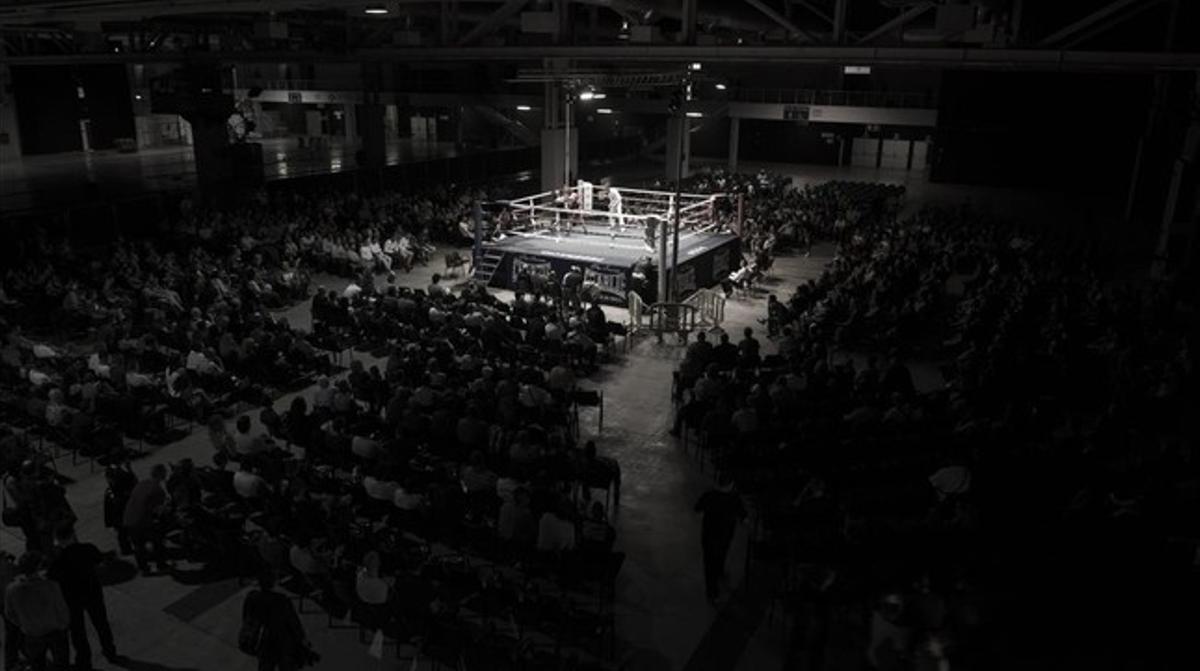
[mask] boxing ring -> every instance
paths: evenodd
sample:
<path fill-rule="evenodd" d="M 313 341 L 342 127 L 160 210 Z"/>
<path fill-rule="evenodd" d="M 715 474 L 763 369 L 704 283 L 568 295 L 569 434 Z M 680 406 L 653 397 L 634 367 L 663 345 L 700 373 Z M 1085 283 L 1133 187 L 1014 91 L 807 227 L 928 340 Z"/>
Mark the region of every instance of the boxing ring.
<path fill-rule="evenodd" d="M 555 274 L 559 277 L 577 265 L 602 302 L 626 306 L 628 291 L 634 291 L 651 303 L 657 299 L 657 274 L 663 252 L 668 279 L 675 274 L 682 296 L 717 283 L 740 264 L 740 239 L 729 230 L 737 226 L 735 209 L 724 194 L 681 194 L 678 199 L 680 223 L 678 251 L 671 245 L 677 194 L 671 192 L 597 185 L 581 182 L 573 187 L 534 194 L 506 202 L 509 217 L 506 225 L 494 228 L 492 240 L 482 244 L 481 266 L 491 273 L 486 279 L 491 286 L 516 289 L 524 276 L 525 283 Z M 673 267 L 677 256 L 679 268 Z"/>

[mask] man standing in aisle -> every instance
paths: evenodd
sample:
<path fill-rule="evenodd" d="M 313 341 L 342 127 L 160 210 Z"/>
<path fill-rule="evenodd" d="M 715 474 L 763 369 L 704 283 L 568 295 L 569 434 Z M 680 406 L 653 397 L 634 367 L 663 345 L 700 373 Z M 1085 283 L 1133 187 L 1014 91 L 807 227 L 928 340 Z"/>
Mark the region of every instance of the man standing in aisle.
<path fill-rule="evenodd" d="M 33 671 L 42 671 L 47 668 L 47 652 L 53 660 L 55 668 L 64 669 L 69 665 L 69 646 L 68 639 L 69 615 L 68 608 L 58 584 L 42 576 L 43 556 L 37 552 L 26 552 L 17 563 L 18 575 L 5 591 L 4 600 L 4 617 L 22 631 L 27 661 Z"/>
<path fill-rule="evenodd" d="M 63 525 L 56 530 L 56 544 L 58 548 L 58 555 L 51 565 L 48 576 L 59 584 L 68 607 L 71 644 L 75 653 L 75 670 L 80 671 L 92 670 L 92 653 L 86 629 L 85 614 L 90 619 L 99 639 L 105 658 L 110 662 L 121 661 L 114 644 L 112 631 L 108 619 L 102 586 L 96 571 L 103 556 L 94 544 L 78 542 L 72 525 Z"/>
<path fill-rule="evenodd" d="M 160 571 L 166 570 L 166 561 L 164 555 L 163 542 L 158 523 L 158 515 L 167 502 L 166 492 L 163 485 L 167 475 L 167 468 L 162 464 L 156 464 L 152 469 L 150 478 L 140 481 L 131 492 L 123 516 L 123 523 L 134 546 L 134 553 L 139 567 L 144 575 L 150 575 L 150 561 L 156 562 Z M 152 551 L 147 553 L 147 545 L 152 545 Z"/>
<path fill-rule="evenodd" d="M 740 496 L 734 491 L 732 481 L 724 474 L 715 488 L 702 495 L 695 506 L 695 511 L 703 513 L 702 544 L 706 594 L 709 601 L 715 603 L 719 595 L 721 578 L 724 574 L 726 558 L 738 523 L 746 518 L 746 512 Z"/>

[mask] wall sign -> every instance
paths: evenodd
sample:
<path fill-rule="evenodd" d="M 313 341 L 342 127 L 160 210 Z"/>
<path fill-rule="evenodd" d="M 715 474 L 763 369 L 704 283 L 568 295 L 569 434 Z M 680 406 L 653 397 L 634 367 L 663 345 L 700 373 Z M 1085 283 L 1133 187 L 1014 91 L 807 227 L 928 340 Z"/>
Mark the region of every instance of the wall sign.
<path fill-rule="evenodd" d="M 302 93 L 298 91 L 289 91 L 287 94 L 287 99 L 288 103 L 294 104 L 298 104 L 302 103 Z"/>
<path fill-rule="evenodd" d="M 798 121 L 807 122 L 809 118 L 809 108 L 806 106 L 797 106 L 789 105 L 783 107 L 783 119 L 790 121 Z"/>

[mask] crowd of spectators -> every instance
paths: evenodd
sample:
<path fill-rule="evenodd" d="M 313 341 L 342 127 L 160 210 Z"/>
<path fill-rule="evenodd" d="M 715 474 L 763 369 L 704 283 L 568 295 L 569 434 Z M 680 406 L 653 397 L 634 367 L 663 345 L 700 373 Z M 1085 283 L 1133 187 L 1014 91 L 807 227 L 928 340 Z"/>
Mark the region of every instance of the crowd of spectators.
<path fill-rule="evenodd" d="M 820 278 L 768 303 L 767 321 L 778 352 L 767 355 L 749 329 L 740 339 L 693 343 L 679 371 L 679 431 L 688 431 L 759 510 L 758 557 L 780 560 L 779 599 L 797 623 L 792 662 L 820 665 L 826 650 L 849 631 L 875 669 L 998 668 L 1047 652 L 1067 666 L 1117 668 L 1134 663 L 1159 664 L 1188 654 L 1179 637 L 1196 622 L 1187 605 L 1195 595 L 1199 479 L 1197 406 L 1195 287 L 1178 280 L 1122 280 L 1097 261 L 1094 246 L 1040 227 L 997 222 L 965 206 L 955 209 L 926 208 L 900 217 L 895 207 L 870 209 L 837 225 L 830 222 L 850 187 L 844 184 L 804 190 L 803 201 L 821 236 L 837 241 L 836 255 Z"/>
<path fill-rule="evenodd" d="M 3 276 L 4 357 L 0 383 L 4 396 L 5 524 L 23 530 L 28 552 L 57 553 L 53 535 L 73 521 L 48 445 L 72 448 L 106 467 L 105 519 L 122 554 L 132 554 L 143 573 L 172 572 L 174 556 L 205 563 L 205 575 L 254 575 L 267 569 L 262 594 L 279 584 L 376 634 L 457 664 L 459 656 L 503 653 L 513 664 L 601 653 L 611 614 L 605 598 L 621 563 L 609 518 L 619 491 L 618 466 L 579 441 L 576 379 L 599 366 L 609 344 L 607 322 L 599 306 L 565 295 L 519 295 L 510 305 L 472 284 L 455 293 L 436 275 L 425 289 L 401 288 L 396 275 L 430 258 L 430 241 L 454 238 L 476 192 L 457 190 L 417 196 L 280 195 L 226 212 L 186 208 L 175 240 L 120 241 L 104 250 L 77 252 L 66 242 L 35 233 Z M 128 460 L 130 438 L 165 439 L 178 417 L 205 424 L 213 462 L 158 464 L 139 480 Z M 310 300 L 314 329 L 300 332 L 278 316 L 277 309 Z M 317 271 L 351 278 L 348 288 L 335 292 L 311 285 Z M 551 630 L 558 643 L 550 650 L 537 648 L 526 634 L 533 629 Z M 282 413 L 272 407 L 280 394 L 305 387 Z M 346 349 L 356 350 L 348 371 L 334 364 Z M 504 637 L 491 624 L 497 617 L 513 625 Z"/>

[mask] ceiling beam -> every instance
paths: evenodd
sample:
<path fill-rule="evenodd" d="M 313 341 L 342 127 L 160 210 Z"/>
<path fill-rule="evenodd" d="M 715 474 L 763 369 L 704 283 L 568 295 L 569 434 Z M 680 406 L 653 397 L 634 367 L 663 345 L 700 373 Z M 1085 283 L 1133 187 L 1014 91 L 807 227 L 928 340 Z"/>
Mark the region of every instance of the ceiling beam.
<path fill-rule="evenodd" d="M 507 0 L 482 22 L 478 24 L 458 41 L 458 46 L 466 46 L 478 39 L 494 32 L 502 26 L 511 18 L 518 14 L 526 5 L 528 0 Z"/>
<path fill-rule="evenodd" d="M 607 61 L 620 65 L 657 63 L 675 65 L 697 61 L 716 66 L 722 63 L 826 64 L 859 63 L 914 68 L 952 68 L 1042 71 L 1190 71 L 1200 69 L 1200 53 L 1072 51 L 1056 50 L 923 47 L 779 46 L 610 45 L 600 46 L 408 47 L 361 50 L 342 53 L 293 51 L 109 53 L 8 57 L 10 65 L 54 65 L 91 63 L 188 62 L 363 62 L 374 61 L 420 63 L 453 63 L 476 64 L 484 61 L 542 63 L 545 58 L 600 62 Z"/>
<path fill-rule="evenodd" d="M 815 36 L 799 27 L 760 0 L 745 0 L 746 3 L 764 15 L 783 28 L 793 37 L 802 37 L 810 42 L 818 42 Z"/>
<path fill-rule="evenodd" d="M 1052 46 L 1073 35 L 1092 26 L 1097 23 L 1114 15 L 1132 5 L 1151 2 L 1154 0 L 1114 0 L 1113 2 L 1070 24 L 1044 38 L 1039 42 L 1038 46 Z"/>
<path fill-rule="evenodd" d="M 859 39 L 856 43 L 860 45 L 868 44 L 878 38 L 902 27 L 923 14 L 934 6 L 934 3 L 926 1 L 916 5 L 894 18 L 886 22 Z"/>
<path fill-rule="evenodd" d="M 834 18 L 812 3 L 807 0 L 788 0 L 792 4 L 800 5 L 830 25 L 834 25 Z M 837 0 L 841 2 L 845 0 Z"/>
<path fill-rule="evenodd" d="M 1061 45 L 1065 49 L 1071 49 L 1112 29 L 1142 14 L 1148 10 L 1163 4 L 1167 0 L 1148 0 L 1143 4 L 1134 6 L 1124 13 L 1112 15 L 1098 23 L 1092 25 Z"/>

